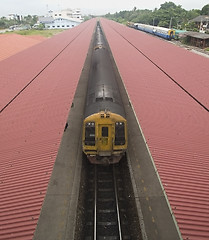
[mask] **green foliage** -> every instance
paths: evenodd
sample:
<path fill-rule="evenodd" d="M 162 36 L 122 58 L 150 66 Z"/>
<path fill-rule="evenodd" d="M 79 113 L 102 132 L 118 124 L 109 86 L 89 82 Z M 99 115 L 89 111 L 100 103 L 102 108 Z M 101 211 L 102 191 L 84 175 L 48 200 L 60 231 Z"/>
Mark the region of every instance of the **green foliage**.
<path fill-rule="evenodd" d="M 57 34 L 65 30 L 63 29 L 56 29 L 44 30 L 46 29 L 40 30 L 36 29 L 33 29 L 29 30 L 23 30 L 15 31 L 16 34 L 25 35 L 39 35 L 47 38 L 52 37 L 52 36 Z M 10 32 L 6 33 L 8 34 L 12 33 Z"/>
<path fill-rule="evenodd" d="M 190 22 L 186 24 L 185 25 L 185 29 L 188 31 L 192 31 L 197 32 L 198 30 L 196 24 L 194 22 Z"/>
<path fill-rule="evenodd" d="M 152 11 L 150 10 L 144 9 L 146 10 L 136 10 L 136 8 L 133 9 L 135 10 L 129 11 L 121 11 L 118 13 L 117 11 L 115 14 L 111 14 L 109 13 L 104 16 L 107 18 L 116 21 L 120 23 L 122 23 L 126 24 L 127 21 L 134 22 L 139 22 L 148 24 L 152 23 Z"/>
<path fill-rule="evenodd" d="M 146 10 L 139 10 L 134 7 L 132 11 L 124 11 L 116 12 L 115 14 L 111 14 L 109 13 L 105 15 L 106 18 L 122 23 L 126 24 L 128 22 L 140 23 L 158 26 L 166 27 L 170 27 L 180 29 L 186 29 L 184 28 L 192 29 L 196 30 L 195 26 L 194 26 L 190 24 L 188 25 L 189 20 L 190 20 L 198 16 L 203 13 L 209 12 L 209 4 L 203 7 L 202 10 L 195 9 L 188 11 L 187 11 L 180 6 L 182 5 L 176 5 L 175 3 L 171 2 L 166 2 L 162 4 L 161 5 L 159 9 L 155 8 L 153 11 L 145 9 Z"/>
<path fill-rule="evenodd" d="M 39 30 L 44 30 L 45 29 L 45 25 L 43 24 L 39 24 L 36 29 Z"/>
<path fill-rule="evenodd" d="M 161 4 L 160 9 L 161 10 L 174 9 L 178 6 L 174 5 L 176 4 L 172 2 L 166 2 L 163 4 Z"/>
<path fill-rule="evenodd" d="M 84 22 L 89 20 L 95 17 L 94 15 L 87 15 L 89 16 L 84 16 Z"/>
<path fill-rule="evenodd" d="M 209 4 L 208 4 L 204 6 L 201 11 L 201 15 L 209 15 Z"/>
<path fill-rule="evenodd" d="M 35 14 L 34 16 L 28 15 L 27 17 L 26 15 L 22 21 L 22 24 L 29 24 L 32 28 L 33 25 L 37 23 L 38 19 L 38 18 Z"/>
<path fill-rule="evenodd" d="M 164 27 L 171 27 L 176 28 L 181 24 L 183 19 L 185 18 L 186 14 L 187 11 L 185 10 L 179 5 L 178 6 L 171 2 L 166 2 L 163 4 L 161 4 L 161 6 L 159 10 L 155 10 L 154 12 L 155 24 L 156 25 Z"/>
<path fill-rule="evenodd" d="M 0 29 L 4 29 L 7 28 L 6 23 L 3 19 L 0 19 Z"/>
<path fill-rule="evenodd" d="M 8 28 L 12 26 L 19 25 L 19 26 L 22 25 L 22 26 L 24 25 L 28 25 L 32 27 L 36 22 L 37 24 L 38 17 L 34 15 L 34 16 L 29 15 L 27 16 L 26 16 L 22 19 L 20 21 L 20 18 L 14 19 L 9 20 L 4 17 L 0 18 L 0 29 L 4 29 Z"/>
<path fill-rule="evenodd" d="M 190 43 L 190 41 L 188 37 L 183 37 L 185 38 L 181 38 L 180 41 L 180 42 L 186 45 L 189 45 Z"/>
<path fill-rule="evenodd" d="M 5 29 L 11 27 L 9 26 L 18 25 L 19 24 L 18 20 L 8 20 L 4 17 L 3 16 L 0 20 L 0 29 Z"/>

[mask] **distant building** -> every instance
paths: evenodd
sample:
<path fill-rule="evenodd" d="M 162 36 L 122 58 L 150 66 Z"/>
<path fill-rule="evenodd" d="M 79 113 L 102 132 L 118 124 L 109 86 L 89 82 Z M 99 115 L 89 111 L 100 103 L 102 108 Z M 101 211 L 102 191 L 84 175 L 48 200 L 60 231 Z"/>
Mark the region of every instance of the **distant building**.
<path fill-rule="evenodd" d="M 80 24 L 80 22 L 75 21 L 62 18 L 56 18 L 58 19 L 53 19 L 53 21 L 51 22 L 44 23 L 45 27 L 45 28 L 50 29 L 63 29 L 72 28 Z"/>
<path fill-rule="evenodd" d="M 80 24 L 83 20 L 81 13 L 79 9 L 74 10 L 70 9 L 66 9 L 59 12 L 57 12 L 49 11 L 49 16 L 45 17 L 39 17 L 38 23 L 44 24 L 45 28 L 50 29 L 65 29 L 72 28 Z"/>
<path fill-rule="evenodd" d="M 209 47 L 209 34 L 194 32 L 188 32 L 186 33 L 187 39 L 187 41 L 191 43 L 190 44 L 197 47 L 204 48 Z"/>
<path fill-rule="evenodd" d="M 8 20 L 19 20 L 19 21 L 23 19 L 23 16 L 22 15 L 14 14 L 10 14 L 5 18 Z"/>
<path fill-rule="evenodd" d="M 209 30 L 209 16 L 207 15 L 201 15 L 191 20 L 190 21 L 190 22 L 194 22 L 197 26 L 201 33 L 202 32 L 204 33 L 208 28 Z"/>
<path fill-rule="evenodd" d="M 53 23 L 54 19 L 53 17 L 50 17 L 46 16 L 48 17 L 43 16 L 45 17 L 42 16 L 40 17 L 38 17 L 38 24 L 44 24 L 45 25 L 46 24 Z"/>
<path fill-rule="evenodd" d="M 84 21 L 83 20 L 80 9 L 64 9 L 66 10 L 62 10 L 58 12 L 56 12 L 50 11 L 51 17 L 55 18 L 53 19 L 62 18 L 70 20 L 75 20 L 76 18 L 76 21 L 80 22 Z"/>

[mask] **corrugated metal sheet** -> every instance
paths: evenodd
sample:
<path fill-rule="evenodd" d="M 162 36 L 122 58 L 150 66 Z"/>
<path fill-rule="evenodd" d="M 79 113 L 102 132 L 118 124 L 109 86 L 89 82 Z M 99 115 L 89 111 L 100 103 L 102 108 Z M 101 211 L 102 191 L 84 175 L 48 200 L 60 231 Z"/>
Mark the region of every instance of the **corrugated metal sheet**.
<path fill-rule="evenodd" d="M 11 58 L 0 63 L 1 75 L 6 77 L 1 82 L 2 88 L 0 88 L 0 101 L 4 106 L 21 89 L 41 70 L 57 55 L 56 59 L 49 64 L 21 94 L 4 109 L 0 116 L 0 131 L 1 135 L 0 142 L 0 240 L 22 239 L 32 239 L 48 184 L 61 139 L 67 117 L 86 56 L 95 24 L 95 20 L 92 20 L 43 42 L 39 45 L 31 48 Z M 57 56 L 61 50 L 63 52 Z M 10 69 L 9 73 L 5 72 Z M 15 62 L 17 66 L 13 66 Z"/>
<path fill-rule="evenodd" d="M 29 37 L 23 36 L 16 34 L 0 34 L 0 61 L 9 57 L 21 51 L 39 43 L 40 42 L 46 39 L 46 38 L 39 36 Z"/>
<path fill-rule="evenodd" d="M 170 81 L 169 77 L 153 64 L 135 48 L 138 48 L 163 69 L 170 75 L 189 92 L 193 95 L 202 103 L 208 106 L 208 74 L 208 59 L 193 54 L 185 50 L 153 37 L 126 27 L 108 20 L 102 19 L 102 24 L 118 67 L 146 139 L 164 187 L 178 223 L 183 239 L 198 240 L 205 239 L 209 239 L 209 125 L 209 113 L 190 96 L 172 81 Z"/>
<path fill-rule="evenodd" d="M 209 83 L 208 79 L 209 73 L 209 59 L 198 55 L 192 52 L 186 51 L 182 48 L 176 46 L 170 42 L 152 36 L 143 32 L 131 29 L 124 26 L 113 26 L 111 27 L 126 39 L 150 59 L 170 76 L 181 86 L 185 89 L 202 104 L 209 109 Z"/>
<path fill-rule="evenodd" d="M 85 30 L 85 24 L 81 24 L 78 28 L 73 28 L 69 31 L 66 31 L 61 34 L 59 34 L 50 39 L 32 47 L 28 52 L 28 48 L 25 51 L 18 53 L 14 56 L 1 62 L 0 69 L 0 87 L 1 91 L 0 100 L 0 110 L 15 96 L 43 70 L 44 70 L 51 61 L 66 47 L 78 37 L 81 31 Z"/>

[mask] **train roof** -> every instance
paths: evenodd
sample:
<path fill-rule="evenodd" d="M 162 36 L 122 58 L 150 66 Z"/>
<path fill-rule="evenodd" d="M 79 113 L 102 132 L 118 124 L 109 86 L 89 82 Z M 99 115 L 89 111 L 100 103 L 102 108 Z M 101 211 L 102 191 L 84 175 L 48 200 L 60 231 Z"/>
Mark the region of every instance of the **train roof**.
<path fill-rule="evenodd" d="M 139 24 L 143 26 L 151 28 L 160 29 L 166 31 L 171 30 L 175 30 L 171 28 L 168 28 L 156 26 L 146 24 L 138 23 L 133 24 L 135 25 L 139 25 Z"/>

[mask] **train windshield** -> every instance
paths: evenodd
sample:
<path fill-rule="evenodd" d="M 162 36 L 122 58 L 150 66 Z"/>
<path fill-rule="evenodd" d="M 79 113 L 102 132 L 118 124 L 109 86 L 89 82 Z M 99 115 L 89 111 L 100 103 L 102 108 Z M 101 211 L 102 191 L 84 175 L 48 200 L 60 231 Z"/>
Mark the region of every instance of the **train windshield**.
<path fill-rule="evenodd" d="M 125 126 L 124 122 L 116 122 L 115 125 L 115 145 L 125 145 Z"/>
<path fill-rule="evenodd" d="M 102 127 L 102 137 L 108 137 L 108 127 Z"/>
<path fill-rule="evenodd" d="M 95 144 L 95 123 L 93 122 L 89 122 L 85 124 L 85 145 L 94 146 Z"/>

